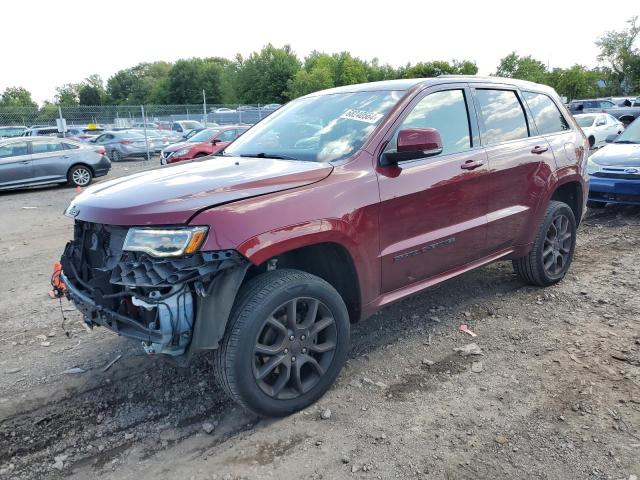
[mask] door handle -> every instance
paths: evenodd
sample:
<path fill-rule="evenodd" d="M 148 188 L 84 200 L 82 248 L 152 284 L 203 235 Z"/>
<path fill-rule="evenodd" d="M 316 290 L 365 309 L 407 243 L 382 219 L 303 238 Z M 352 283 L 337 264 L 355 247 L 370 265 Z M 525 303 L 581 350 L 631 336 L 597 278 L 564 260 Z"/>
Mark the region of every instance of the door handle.
<path fill-rule="evenodd" d="M 21 164 L 26 165 L 27 165 L 31 162 L 29 161 L 21 161 Z"/>
<path fill-rule="evenodd" d="M 536 154 L 541 154 L 547 151 L 548 151 L 548 147 L 542 146 L 535 146 L 531 151 L 531 153 Z"/>
<path fill-rule="evenodd" d="M 472 170 L 482 166 L 484 163 L 483 161 L 469 160 L 466 161 L 466 162 L 462 164 L 460 168 L 466 170 Z"/>

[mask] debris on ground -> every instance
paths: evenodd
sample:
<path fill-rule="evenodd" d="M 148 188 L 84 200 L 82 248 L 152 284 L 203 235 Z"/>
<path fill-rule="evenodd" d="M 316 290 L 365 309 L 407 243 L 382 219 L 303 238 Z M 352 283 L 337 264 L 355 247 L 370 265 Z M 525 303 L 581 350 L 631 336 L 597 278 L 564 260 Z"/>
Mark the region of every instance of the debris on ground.
<path fill-rule="evenodd" d="M 460 347 L 454 348 L 454 351 L 465 357 L 471 355 L 482 355 L 483 353 L 481 348 L 475 343 L 471 343 Z"/>
<path fill-rule="evenodd" d="M 326 409 L 322 411 L 320 417 L 324 420 L 330 419 L 332 415 L 332 413 L 330 409 Z"/>
<path fill-rule="evenodd" d="M 103 368 L 103 372 L 105 372 L 108 370 L 117 362 L 122 358 L 122 354 L 120 354 L 111 361 Z"/>
<path fill-rule="evenodd" d="M 476 337 L 477 335 L 477 334 L 470 330 L 466 324 L 462 324 L 459 328 L 459 331 L 467 334 L 473 337 Z"/>
<path fill-rule="evenodd" d="M 78 367 L 74 367 L 66 369 L 61 373 L 65 374 L 81 374 L 86 372 L 87 371 L 82 368 Z"/>

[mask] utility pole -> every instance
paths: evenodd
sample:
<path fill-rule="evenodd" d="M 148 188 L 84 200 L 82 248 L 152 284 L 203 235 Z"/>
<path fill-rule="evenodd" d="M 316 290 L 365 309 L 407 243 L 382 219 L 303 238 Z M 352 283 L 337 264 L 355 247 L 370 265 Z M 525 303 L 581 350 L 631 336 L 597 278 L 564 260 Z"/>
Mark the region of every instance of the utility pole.
<path fill-rule="evenodd" d="M 206 94 L 204 89 L 202 90 L 203 98 L 203 123 L 206 128 L 207 125 L 207 118 L 206 99 Z"/>

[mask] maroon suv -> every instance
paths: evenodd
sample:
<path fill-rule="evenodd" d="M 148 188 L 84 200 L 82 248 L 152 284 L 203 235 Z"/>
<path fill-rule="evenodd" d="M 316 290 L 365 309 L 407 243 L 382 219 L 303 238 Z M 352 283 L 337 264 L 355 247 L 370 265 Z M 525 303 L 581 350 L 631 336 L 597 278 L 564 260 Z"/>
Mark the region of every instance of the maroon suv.
<path fill-rule="evenodd" d="M 577 224 L 584 214 L 588 188 L 585 167 L 588 148 L 585 138 L 552 89 L 532 83 L 495 78 L 443 77 L 352 85 L 311 94 L 288 103 L 238 138 L 216 162 L 190 162 L 97 184 L 75 198 L 66 213 L 75 218 L 75 234 L 61 258 L 68 294 L 90 326 L 101 325 L 141 342 L 146 352 L 167 355 L 184 365 L 197 351 L 214 350 L 216 376 L 223 389 L 242 405 L 262 415 L 279 416 L 299 410 L 317 400 L 334 382 L 348 354 L 350 325 L 390 303 L 489 262 L 511 258 L 517 274 L 527 283 L 546 287 L 561 280 L 569 268 L 575 248 Z"/>

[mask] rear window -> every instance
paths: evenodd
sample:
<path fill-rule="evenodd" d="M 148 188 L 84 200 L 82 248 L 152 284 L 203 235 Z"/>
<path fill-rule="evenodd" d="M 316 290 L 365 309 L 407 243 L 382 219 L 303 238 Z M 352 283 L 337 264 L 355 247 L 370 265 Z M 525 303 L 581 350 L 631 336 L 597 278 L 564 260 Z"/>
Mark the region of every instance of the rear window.
<path fill-rule="evenodd" d="M 570 128 L 568 123 L 554 102 L 545 94 L 530 92 L 523 92 L 524 97 L 533 115 L 534 121 L 540 134 L 548 134 L 566 131 Z"/>
<path fill-rule="evenodd" d="M 583 128 L 587 127 L 591 127 L 593 125 L 595 118 L 596 117 L 592 115 L 588 115 L 586 116 L 576 116 L 575 119 L 579 126 Z"/>
<path fill-rule="evenodd" d="M 480 109 L 480 115 L 484 126 L 482 134 L 483 144 L 488 145 L 510 141 L 528 137 L 528 130 L 524 112 L 515 92 L 510 90 L 501 90 L 477 89 L 476 94 Z"/>

